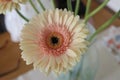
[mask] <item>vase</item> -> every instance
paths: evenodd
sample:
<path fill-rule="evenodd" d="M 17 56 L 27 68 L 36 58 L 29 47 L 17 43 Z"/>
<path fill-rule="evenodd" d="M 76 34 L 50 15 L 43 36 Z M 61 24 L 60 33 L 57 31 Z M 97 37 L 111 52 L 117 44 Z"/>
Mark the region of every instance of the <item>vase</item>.
<path fill-rule="evenodd" d="M 89 47 L 88 45 L 88 48 L 86 52 L 81 56 L 81 59 L 79 63 L 70 71 L 66 73 L 61 74 L 58 78 L 57 80 L 94 80 L 96 72 L 97 72 L 98 66 L 98 50 L 97 52 L 98 48 L 97 49 L 95 42 L 96 44 L 96 40 L 94 39 L 91 43 Z M 90 30 L 90 36 L 89 34 L 88 38 L 92 35 L 95 30 L 92 25 L 88 23 L 88 26 L 87 26 Z"/>

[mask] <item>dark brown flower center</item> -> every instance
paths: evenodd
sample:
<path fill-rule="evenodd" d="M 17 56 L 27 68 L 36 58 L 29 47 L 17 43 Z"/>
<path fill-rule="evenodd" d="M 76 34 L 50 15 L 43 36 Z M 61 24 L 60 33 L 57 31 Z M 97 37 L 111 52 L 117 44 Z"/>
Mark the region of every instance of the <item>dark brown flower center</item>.
<path fill-rule="evenodd" d="M 61 48 L 61 46 L 63 43 L 63 36 L 61 34 L 54 32 L 50 34 L 49 34 L 47 38 L 47 43 L 48 47 L 54 49 L 58 49 L 60 46 Z"/>
<path fill-rule="evenodd" d="M 55 36 L 51 37 L 51 42 L 53 45 L 58 44 L 59 40 L 59 38 Z"/>

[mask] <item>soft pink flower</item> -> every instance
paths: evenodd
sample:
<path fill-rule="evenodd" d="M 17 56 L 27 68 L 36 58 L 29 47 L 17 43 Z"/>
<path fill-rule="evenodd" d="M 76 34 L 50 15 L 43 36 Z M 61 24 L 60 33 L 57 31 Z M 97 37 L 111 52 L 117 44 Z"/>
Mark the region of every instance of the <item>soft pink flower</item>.
<path fill-rule="evenodd" d="M 26 24 L 22 31 L 21 36 L 20 48 L 23 50 L 22 54 L 22 58 L 29 64 L 33 63 L 35 69 L 36 68 L 37 68 L 44 72 L 48 73 L 52 71 L 58 73 L 65 72 L 71 69 L 76 63 L 80 61 L 80 58 L 82 54 L 83 54 L 87 47 L 87 43 L 86 39 L 88 32 L 88 30 L 85 25 L 83 20 L 80 20 L 79 16 L 74 16 L 72 12 L 65 10 L 67 9 L 63 10 L 55 9 L 57 10 L 52 10 L 46 11 L 40 14 L 33 18 L 30 22 Z"/>

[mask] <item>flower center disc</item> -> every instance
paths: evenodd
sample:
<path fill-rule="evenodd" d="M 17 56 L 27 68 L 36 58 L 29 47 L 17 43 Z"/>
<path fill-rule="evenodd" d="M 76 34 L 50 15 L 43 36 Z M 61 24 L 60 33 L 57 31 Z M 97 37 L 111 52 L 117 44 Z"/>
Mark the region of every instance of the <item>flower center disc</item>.
<path fill-rule="evenodd" d="M 54 45 L 58 43 L 59 41 L 60 40 L 56 37 L 54 35 L 51 39 L 51 43 Z"/>
<path fill-rule="evenodd" d="M 48 47 L 53 49 L 57 49 L 61 47 L 63 43 L 63 37 L 60 33 L 54 32 L 52 32 L 52 33 L 48 35 L 47 39 L 47 43 Z"/>

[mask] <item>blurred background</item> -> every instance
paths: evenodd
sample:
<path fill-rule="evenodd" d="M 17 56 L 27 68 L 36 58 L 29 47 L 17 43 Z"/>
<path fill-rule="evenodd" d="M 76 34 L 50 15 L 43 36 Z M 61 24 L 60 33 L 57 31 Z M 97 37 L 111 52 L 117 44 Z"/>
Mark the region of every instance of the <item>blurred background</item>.
<path fill-rule="evenodd" d="M 16 27 L 20 27 L 17 23 L 13 22 L 16 21 L 16 18 L 12 20 L 11 16 L 15 16 L 14 12 L 11 12 L 14 14 L 8 13 L 6 16 L 1 14 L 0 17 L 0 80 L 35 80 L 36 76 L 36 74 L 38 78 L 41 76 L 37 75 L 38 74 L 42 74 L 36 71 L 32 71 L 33 68 L 32 65 L 26 65 L 24 61 L 21 58 L 21 54 L 20 56 L 21 51 L 19 48 L 19 33 L 16 33 L 22 28 L 18 28 Z M 120 80 L 120 17 L 114 21 L 110 26 L 97 36 L 96 43 L 95 43 L 98 48 L 98 64 L 95 65 L 98 65 L 97 71 L 95 76 L 95 80 Z M 95 28 L 93 29 L 98 29 L 100 25 L 111 18 L 120 8 L 120 1 L 118 0 L 110 0 L 110 1 L 105 8 L 104 8 L 90 19 L 89 22 Z M 79 15 L 82 17 L 80 18 L 84 18 L 84 16 L 86 8 L 86 4 L 87 0 L 81 0 L 80 10 L 79 11 Z M 90 11 L 91 11 L 98 7 L 104 0 L 92 0 Z M 64 9 L 66 6 L 66 0 L 55 0 L 56 4 L 57 7 L 60 8 Z M 74 7 L 75 3 L 75 0 L 72 0 L 72 4 Z M 43 1 L 45 5 L 48 5 L 49 3 Z M 50 80 L 46 78 L 42 79 L 40 80 Z M 29 79 L 31 75 L 32 75 L 32 78 L 30 79 Z M 20 22 L 22 24 L 25 22 L 23 21 L 24 22 Z M 50 78 L 52 77 L 50 76 L 49 76 Z M 33 77 L 35 79 L 32 79 Z M 19 19 L 18 22 L 19 23 Z M 14 26 L 15 25 L 17 26 Z"/>

